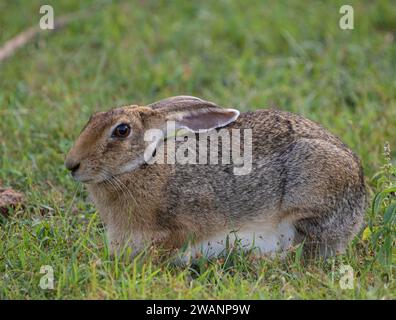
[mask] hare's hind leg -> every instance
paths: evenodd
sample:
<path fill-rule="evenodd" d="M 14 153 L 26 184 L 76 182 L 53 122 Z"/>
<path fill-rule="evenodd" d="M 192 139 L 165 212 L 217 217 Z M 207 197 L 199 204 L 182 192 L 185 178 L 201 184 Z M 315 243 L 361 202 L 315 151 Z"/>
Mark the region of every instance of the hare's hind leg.
<path fill-rule="evenodd" d="M 345 251 L 347 244 L 359 230 L 362 224 L 365 207 L 365 200 L 366 196 L 362 172 L 359 164 L 350 152 L 323 140 L 312 140 L 302 139 L 290 146 L 290 147 L 281 160 L 285 168 L 283 176 L 281 206 L 287 217 L 293 221 L 300 241 L 304 241 L 305 247 L 305 253 L 309 256 L 319 256 L 327 257 Z"/>
<path fill-rule="evenodd" d="M 321 219 L 307 218 L 298 221 L 294 224 L 297 232 L 296 238 L 296 242 L 303 243 L 303 248 L 304 256 L 308 258 L 316 258 L 320 257 L 327 258 L 335 255 L 338 253 L 344 253 L 347 243 L 344 236 L 330 235 L 328 231 L 329 230 L 323 231 L 329 227 L 325 221 L 321 221 Z"/>
<path fill-rule="evenodd" d="M 347 245 L 358 232 L 362 228 L 365 206 L 365 194 L 360 190 L 347 189 L 343 192 L 332 197 L 312 198 L 310 204 L 308 200 L 298 208 L 289 211 L 289 218 L 293 220 L 296 233 L 296 243 L 304 242 L 304 250 L 305 256 L 313 258 L 319 256 L 326 258 L 345 251 Z"/>
<path fill-rule="evenodd" d="M 296 237 L 298 242 L 304 242 L 304 255 L 309 258 L 321 257 L 326 258 L 340 253 L 344 253 L 348 243 L 357 232 L 361 225 L 362 221 L 362 216 L 360 215 L 349 214 L 345 212 L 335 212 L 328 215 L 316 216 L 308 218 L 304 218 L 295 222 L 295 226 L 297 234 Z"/>

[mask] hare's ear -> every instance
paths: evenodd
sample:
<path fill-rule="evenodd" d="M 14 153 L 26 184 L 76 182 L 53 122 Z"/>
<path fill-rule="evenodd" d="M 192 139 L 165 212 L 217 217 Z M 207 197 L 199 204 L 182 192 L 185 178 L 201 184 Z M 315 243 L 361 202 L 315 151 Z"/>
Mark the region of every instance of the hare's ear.
<path fill-rule="evenodd" d="M 171 121 L 175 121 L 176 127 L 177 129 L 182 128 L 195 132 L 206 131 L 217 128 L 223 127 L 233 122 L 237 119 L 239 115 L 239 111 L 234 109 L 208 108 L 190 108 L 187 110 L 174 113 L 170 113 L 166 118 Z"/>
<path fill-rule="evenodd" d="M 186 96 L 178 96 L 159 101 L 149 106 L 150 107 L 162 115 L 165 121 L 175 121 L 176 129 L 183 128 L 194 132 L 205 131 L 222 127 L 235 121 L 239 115 L 239 111 L 234 109 L 224 109 L 211 102 L 205 101 L 196 97 Z"/>
<path fill-rule="evenodd" d="M 170 108 L 170 109 L 179 107 L 179 108 L 184 106 L 195 105 L 203 103 L 210 105 L 214 107 L 218 107 L 217 105 L 211 102 L 205 101 L 199 98 L 192 96 L 180 95 L 182 96 L 175 96 L 171 97 L 161 100 L 155 102 L 147 106 L 155 110 L 161 109 Z"/>

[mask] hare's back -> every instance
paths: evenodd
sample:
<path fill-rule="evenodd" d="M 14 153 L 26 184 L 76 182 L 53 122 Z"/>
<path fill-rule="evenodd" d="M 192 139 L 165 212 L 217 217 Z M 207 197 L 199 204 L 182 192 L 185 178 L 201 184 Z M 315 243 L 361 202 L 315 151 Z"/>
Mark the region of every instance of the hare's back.
<path fill-rule="evenodd" d="M 293 205 L 304 205 L 299 199 L 315 196 L 313 207 L 322 203 L 325 195 L 343 190 L 349 185 L 356 185 L 359 189 L 361 173 L 359 161 L 349 149 L 336 137 L 314 122 L 295 114 L 269 109 L 241 114 L 237 121 L 225 128 L 229 130 L 250 131 L 252 137 L 251 160 L 247 157 L 244 161 L 252 161 L 242 165 L 251 168 L 244 174 L 235 174 L 235 168 L 239 166 L 232 162 L 228 164 L 222 162 L 222 144 L 220 138 L 219 145 L 218 163 L 174 165 L 167 186 L 167 210 L 176 215 L 188 216 L 193 221 L 202 221 L 215 224 L 230 220 L 237 225 L 263 217 L 281 214 L 283 210 L 293 209 Z M 246 148 L 241 138 L 241 156 Z M 241 137 L 245 137 L 246 133 L 241 133 Z"/>

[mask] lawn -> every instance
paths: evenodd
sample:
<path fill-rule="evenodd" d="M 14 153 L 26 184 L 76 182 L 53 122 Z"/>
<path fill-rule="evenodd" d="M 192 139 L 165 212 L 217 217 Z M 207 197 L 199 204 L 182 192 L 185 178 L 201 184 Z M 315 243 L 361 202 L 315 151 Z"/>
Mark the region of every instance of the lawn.
<path fill-rule="evenodd" d="M 199 299 L 396 299 L 395 248 L 396 200 L 391 188 L 395 186 L 396 130 L 396 4 L 392 1 L 348 1 L 354 7 L 354 30 L 341 30 L 339 25 L 341 1 L 76 1 L 16 1 L 0 1 L 0 45 L 28 27 L 38 24 L 40 4 L 53 5 L 55 17 L 74 12 L 90 12 L 56 32 L 44 31 L 0 65 L 0 185 L 20 190 L 26 197 L 25 205 L 12 210 L 7 218 L 0 217 L 0 299 Z M 327 261 L 302 261 L 299 247 L 285 259 L 256 259 L 237 252 L 219 261 L 202 261 L 195 267 L 175 267 L 150 250 L 131 262 L 122 256 L 110 257 L 105 241 L 103 226 L 83 187 L 72 180 L 63 164 L 66 153 L 93 112 L 132 103 L 145 104 L 179 93 L 193 95 L 244 111 L 275 106 L 280 109 L 299 113 L 322 124 L 338 136 L 361 157 L 372 204 L 367 210 L 366 228 L 349 246 L 347 253 Z M 53 267 L 54 289 L 42 289 L 40 268 L 47 265 Z M 345 264 L 353 274 L 352 286 L 342 286 Z M 387 141 L 391 150 L 383 153 Z"/>

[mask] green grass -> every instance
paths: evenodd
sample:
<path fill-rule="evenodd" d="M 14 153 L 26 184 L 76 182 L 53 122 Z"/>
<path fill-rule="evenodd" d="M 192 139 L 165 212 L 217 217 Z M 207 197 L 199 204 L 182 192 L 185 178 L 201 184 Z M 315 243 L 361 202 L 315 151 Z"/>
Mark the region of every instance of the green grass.
<path fill-rule="evenodd" d="M 338 27 L 340 1 L 153 1 L 16 1 L 0 2 L 0 44 L 27 27 L 38 23 L 40 4 L 53 4 L 55 17 L 69 12 L 89 10 L 93 14 L 51 35 L 45 32 L 0 65 L 0 179 L 2 184 L 23 191 L 27 197 L 27 207 L 18 209 L 0 223 L 0 299 L 89 298 L 164 298 L 309 299 L 396 299 L 395 260 L 395 197 L 388 191 L 395 183 L 390 162 L 385 163 L 383 149 L 385 141 L 389 141 L 392 150 L 396 151 L 396 5 L 390 1 L 350 1 L 354 8 L 355 30 L 343 31 Z M 346 254 L 331 260 L 303 263 L 297 250 L 285 260 L 253 259 L 241 253 L 232 255 L 225 261 L 203 262 L 194 268 L 170 266 L 150 251 L 131 263 L 121 257 L 109 257 L 98 213 L 86 200 L 86 192 L 70 178 L 63 165 L 64 156 L 92 112 L 130 103 L 146 103 L 177 94 L 194 95 L 245 111 L 276 105 L 281 109 L 300 113 L 321 123 L 343 139 L 362 159 L 371 197 L 378 193 L 372 209 L 368 207 L 366 223 L 372 227 L 353 241 Z M 39 287 L 42 265 L 52 265 L 56 281 L 54 290 L 44 290 Z M 348 263 L 354 270 L 354 289 L 341 289 L 339 266 Z"/>

